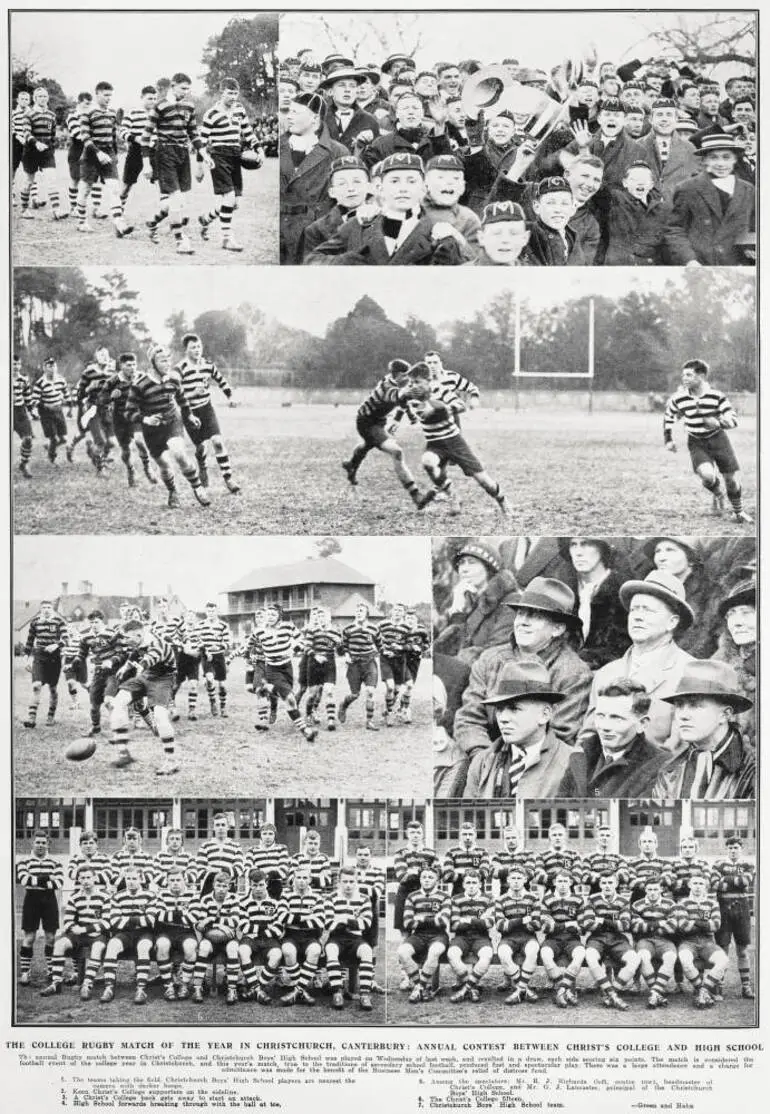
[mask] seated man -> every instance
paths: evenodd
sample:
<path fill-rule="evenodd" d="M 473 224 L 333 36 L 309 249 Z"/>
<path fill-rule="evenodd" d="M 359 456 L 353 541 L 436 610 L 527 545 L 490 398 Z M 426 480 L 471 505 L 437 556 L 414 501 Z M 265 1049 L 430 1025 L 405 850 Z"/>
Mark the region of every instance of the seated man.
<path fill-rule="evenodd" d="M 438 885 L 439 873 L 437 867 L 427 865 L 420 871 L 418 888 L 410 893 L 405 901 L 401 921 L 403 938 L 397 949 L 397 958 L 404 973 L 406 988 L 411 990 L 409 1001 L 415 1003 L 433 998 L 432 983 L 448 944 L 447 929 L 443 914 L 447 898 Z"/>
<path fill-rule="evenodd" d="M 165 887 L 154 899 L 151 910 L 155 931 L 155 956 L 160 976 L 164 986 L 164 997 L 166 1001 L 183 1000 L 189 998 L 198 949 L 198 941 L 190 908 L 192 895 L 187 886 L 185 872 L 180 867 L 171 867 L 165 874 Z M 173 960 L 181 954 L 182 961 L 180 985 L 177 991 L 173 979 Z"/>
<path fill-rule="evenodd" d="M 279 907 L 277 918 L 285 933 L 281 947 L 287 975 L 292 984 L 292 989 L 280 998 L 280 1004 L 287 1006 L 296 1004 L 314 1006 L 316 1001 L 309 992 L 322 954 L 321 936 L 324 928 L 326 903 L 322 892 L 311 890 L 311 875 L 309 866 L 302 864 L 295 869 L 290 890 L 284 892 Z"/>
<path fill-rule="evenodd" d="M 257 1001 L 262 1005 L 269 1005 L 272 1000 L 268 991 L 277 976 L 283 957 L 281 943 L 283 928 L 278 921 L 279 902 L 269 894 L 269 874 L 258 868 L 252 868 L 248 875 L 250 889 L 248 895 L 241 901 L 241 912 L 237 927 L 239 959 L 246 984 L 246 997 Z"/>
<path fill-rule="evenodd" d="M 151 909 L 154 897 L 149 890 L 142 888 L 142 876 L 138 868 L 129 866 L 124 870 L 125 888 L 114 893 L 107 910 L 106 921 L 109 936 L 103 960 L 105 986 L 100 999 L 101 1004 L 108 1004 L 114 1000 L 118 961 L 134 959 L 136 966 L 136 988 L 134 1004 L 143 1005 L 147 1003 L 146 987 L 148 979 L 151 953 L 154 942 Z"/>
<path fill-rule="evenodd" d="M 536 934 L 541 926 L 537 897 L 526 889 L 528 878 L 527 868 L 521 863 L 513 862 L 507 871 L 507 887 L 496 900 L 488 913 L 490 936 L 506 980 L 503 989 L 512 988 L 512 992 L 505 1000 L 506 1005 L 538 1001 L 538 995 L 529 984 L 537 966 L 539 945 Z"/>
<path fill-rule="evenodd" d="M 478 1003 L 480 996 L 478 984 L 487 972 L 493 957 L 493 945 L 490 936 L 490 920 L 486 916 L 491 902 L 482 893 L 480 872 L 468 869 L 463 880 L 463 894 L 450 898 L 442 913 L 449 932 L 449 942 L 447 950 L 447 960 L 462 985 L 450 997 L 450 1001 L 458 1003 L 467 999 Z"/>
<path fill-rule="evenodd" d="M 555 1004 L 562 1009 L 577 1005 L 578 1000 L 575 985 L 586 954 L 581 938 L 580 920 L 584 906 L 583 899 L 571 892 L 572 878 L 568 870 L 558 870 L 553 878 L 554 891 L 544 897 L 542 903 L 542 925 L 545 935 L 540 951 L 540 959 L 548 975 L 555 984 Z"/>
<path fill-rule="evenodd" d="M 677 930 L 673 917 L 675 907 L 673 901 L 663 897 L 661 881 L 651 878 L 645 885 L 643 898 L 631 904 L 631 929 L 636 941 L 635 947 L 640 958 L 639 971 L 647 982 L 650 992 L 647 1002 L 648 1008 L 653 1009 L 665 1006 L 669 1003 L 663 993 L 673 974 L 678 952 L 674 940 Z"/>
<path fill-rule="evenodd" d="M 337 890 L 326 902 L 324 928 L 320 938 L 325 954 L 330 986 L 332 991 L 332 1004 L 335 1009 L 344 1009 L 342 965 L 358 964 L 359 1005 L 361 1010 L 370 1012 L 372 1008 L 371 994 L 374 970 L 372 946 L 365 936 L 372 923 L 372 911 L 370 897 L 358 889 L 355 866 L 344 866 L 340 869 Z"/>
<path fill-rule="evenodd" d="M 612 969 L 608 970 L 610 963 L 620 967 L 615 981 L 620 989 L 628 989 L 631 985 L 640 962 L 640 958 L 629 938 L 631 915 L 627 900 L 619 896 L 617 890 L 618 879 L 616 875 L 609 873 L 601 876 L 599 892 L 589 895 L 580 925 L 588 932 L 586 940 L 586 965 L 601 990 L 603 1006 L 624 1011 L 628 1008 L 625 1002 L 620 998 L 611 981 Z"/>
<path fill-rule="evenodd" d="M 674 908 L 673 917 L 678 933 L 679 941 L 677 953 L 685 976 L 691 983 L 696 994 L 695 1003 L 697 1008 L 712 1008 L 717 998 L 721 996 L 721 986 L 728 963 L 728 954 L 716 943 L 715 935 L 719 930 L 721 922 L 719 906 L 716 900 L 708 894 L 709 880 L 707 874 L 693 874 L 690 879 L 690 895 L 682 898 Z"/>
<path fill-rule="evenodd" d="M 96 888 L 96 870 L 85 862 L 80 865 L 76 877 L 76 889 L 64 909 L 62 929 L 54 943 L 50 966 L 50 982 L 41 993 L 41 997 L 59 994 L 65 979 L 64 972 L 67 955 L 71 955 L 74 962 L 78 962 L 85 951 L 86 955 L 85 975 L 82 982 L 80 996 L 83 1001 L 89 1000 L 93 983 L 105 952 L 107 933 L 106 916 L 110 900 L 108 892 Z"/>
<path fill-rule="evenodd" d="M 192 1000 L 197 1003 L 203 1002 L 203 984 L 209 962 L 219 953 L 224 953 L 226 963 L 227 1005 L 236 1004 L 238 1000 L 237 985 L 240 973 L 239 952 L 236 932 L 240 911 L 238 899 L 230 890 L 231 876 L 227 871 L 220 871 L 214 876 L 212 890 L 195 902 L 190 911 L 199 939 L 193 978 Z"/>

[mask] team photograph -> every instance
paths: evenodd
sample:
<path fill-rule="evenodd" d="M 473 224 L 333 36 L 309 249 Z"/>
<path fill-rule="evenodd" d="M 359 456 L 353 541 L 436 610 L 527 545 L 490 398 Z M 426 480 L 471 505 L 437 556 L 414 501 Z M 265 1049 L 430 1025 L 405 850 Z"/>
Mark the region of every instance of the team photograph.
<path fill-rule="evenodd" d="M 226 17 L 212 13 L 14 12 L 11 18 L 12 149 L 11 239 L 14 264 L 37 266 L 77 262 L 169 264 L 183 258 L 196 264 L 277 263 L 277 13 Z"/>
<path fill-rule="evenodd" d="M 18 539 L 14 611 L 14 763 L 17 789 L 52 794 L 64 783 L 72 793 L 226 792 L 246 782 L 269 794 L 288 789 L 322 792 L 332 779 L 341 791 L 374 792 L 377 785 L 423 786 L 430 777 L 431 701 L 429 550 L 427 539 L 393 538 L 385 551 L 374 539 L 325 537 L 263 539 L 130 538 L 116 554 L 108 538 Z"/>
<path fill-rule="evenodd" d="M 452 272 L 432 281 L 410 271 L 396 287 L 379 271 L 371 273 L 363 290 L 355 272 L 341 272 L 333 285 L 309 271 L 299 293 L 294 273 L 276 269 L 269 284 L 245 288 L 238 273 L 178 270 L 19 269 L 14 276 L 14 518 L 21 533 L 294 533 L 454 534 L 459 526 L 493 534 L 505 524 L 552 534 L 579 527 L 609 534 L 671 527 L 726 536 L 751 534 L 756 508 L 756 359 L 754 275 L 741 270 L 586 273 L 554 287 L 546 280 L 481 280 L 471 290 Z"/>
<path fill-rule="evenodd" d="M 755 982 L 756 802 L 609 800 L 592 798 L 550 802 L 537 800 L 398 802 L 407 819 L 404 844 L 394 850 L 388 931 L 388 1023 L 397 1025 L 520 1026 L 752 1026 L 756 1017 Z"/>
<path fill-rule="evenodd" d="M 84 798 L 16 798 L 16 1024 L 157 1025 L 215 1025 L 380 1024 L 384 1021 L 384 913 L 387 833 L 385 801 L 335 798 L 146 799 Z"/>

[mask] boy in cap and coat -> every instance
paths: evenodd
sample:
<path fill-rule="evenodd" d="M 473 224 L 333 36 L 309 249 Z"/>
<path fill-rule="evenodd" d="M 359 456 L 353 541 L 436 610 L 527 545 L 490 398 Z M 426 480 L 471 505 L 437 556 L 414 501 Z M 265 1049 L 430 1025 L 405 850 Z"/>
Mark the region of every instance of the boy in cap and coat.
<path fill-rule="evenodd" d="M 458 202 L 465 189 L 463 161 L 457 154 L 443 154 L 432 157 L 427 163 L 425 177 L 426 194 L 423 203 L 423 212 L 433 224 L 441 222 L 448 224 L 453 228 L 463 261 L 472 261 L 478 254 L 478 241 L 481 224 L 477 215 L 470 209 Z"/>
<path fill-rule="evenodd" d="M 368 169 L 358 156 L 348 155 L 336 159 L 330 164 L 328 194 L 335 203 L 332 209 L 305 229 L 302 236 L 302 253 L 303 259 L 333 236 L 344 222 L 354 216 L 359 207 L 365 203 L 370 194 L 370 181 Z"/>
<path fill-rule="evenodd" d="M 379 123 L 375 116 L 361 108 L 357 103 L 358 89 L 366 79 L 366 74 L 357 68 L 339 63 L 331 67 L 319 85 L 319 91 L 327 93 L 329 98 L 329 106 L 326 114 L 325 123 L 330 138 L 346 147 L 351 154 L 355 152 L 358 145 L 371 142 L 380 135 Z"/>
<path fill-rule="evenodd" d="M 535 188 L 532 204 L 536 219 L 530 230 L 530 236 L 524 257 L 529 264 L 545 266 L 581 266 L 587 263 L 576 233 L 569 223 L 577 209 L 577 204 L 569 184 L 564 177 L 549 177 L 541 180 Z"/>
<path fill-rule="evenodd" d="M 511 201 L 498 201 L 487 205 L 484 209 L 478 237 L 480 252 L 476 259 L 470 261 L 464 265 L 483 266 L 526 266 L 527 262 L 524 254 L 530 235 L 524 212 L 520 205 Z"/>
<path fill-rule="evenodd" d="M 406 89 L 393 101 L 394 130 L 380 136 L 364 146 L 360 152 L 363 159 L 370 168 L 393 155 L 406 153 L 419 156 L 425 163 L 438 154 L 451 154 L 451 146 L 447 136 L 444 122 L 434 121 L 429 130 L 425 128 L 423 99 L 418 95 Z M 434 107 L 438 115 L 442 114 Z"/>

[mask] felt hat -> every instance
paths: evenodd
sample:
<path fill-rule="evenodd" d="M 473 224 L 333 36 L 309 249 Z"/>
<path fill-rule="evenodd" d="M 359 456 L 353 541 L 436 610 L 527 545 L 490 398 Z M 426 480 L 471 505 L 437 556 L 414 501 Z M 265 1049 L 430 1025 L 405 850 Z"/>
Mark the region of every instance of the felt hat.
<path fill-rule="evenodd" d="M 556 689 L 551 680 L 549 670 L 539 661 L 525 659 L 519 662 L 506 664 L 501 670 L 494 689 L 490 695 L 481 702 L 487 705 L 499 705 L 529 697 L 556 703 L 563 701 L 567 695 Z"/>
<path fill-rule="evenodd" d="M 570 587 L 559 579 L 544 577 L 534 577 L 514 601 L 507 602 L 506 606 L 515 609 L 524 609 L 542 612 L 577 629 L 581 624 L 581 620 L 575 612 L 575 595 Z"/>
<path fill-rule="evenodd" d="M 740 692 L 737 674 L 733 667 L 724 662 L 708 659 L 704 660 L 693 660 L 687 663 L 675 691 L 669 696 L 660 698 L 665 702 L 675 704 L 680 700 L 692 697 L 709 697 L 730 703 L 737 712 L 748 711 L 753 705 L 753 701 Z"/>
<path fill-rule="evenodd" d="M 678 631 L 681 632 L 690 628 L 694 621 L 694 613 L 686 601 L 684 585 L 678 578 L 662 570 L 654 569 L 642 580 L 630 579 L 620 587 L 619 596 L 622 605 L 628 610 L 633 597 L 637 595 L 649 595 L 662 601 L 678 614 L 680 621 Z"/>
<path fill-rule="evenodd" d="M 742 606 L 751 606 L 756 607 L 756 582 L 753 580 L 747 580 L 739 583 L 730 590 L 729 594 L 718 604 L 718 614 L 723 618 L 727 615 L 728 611 L 735 607 Z"/>

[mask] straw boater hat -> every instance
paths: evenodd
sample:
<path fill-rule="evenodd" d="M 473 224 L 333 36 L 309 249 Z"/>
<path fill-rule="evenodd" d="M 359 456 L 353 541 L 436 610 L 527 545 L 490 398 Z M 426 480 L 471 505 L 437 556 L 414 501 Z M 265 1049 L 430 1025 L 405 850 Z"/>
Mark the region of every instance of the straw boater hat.
<path fill-rule="evenodd" d="M 728 596 L 719 602 L 718 611 L 720 617 L 724 618 L 729 610 L 735 607 L 742 606 L 756 606 L 756 584 L 754 580 L 747 580 L 739 583 L 731 590 Z"/>
<path fill-rule="evenodd" d="M 688 629 L 694 623 L 694 613 L 685 600 L 685 587 L 678 578 L 662 570 L 655 569 L 649 573 L 644 580 L 629 580 L 622 585 L 619 592 L 620 601 L 627 611 L 633 597 L 640 594 L 652 596 L 662 601 L 678 614 L 680 621 L 678 630 L 681 632 Z"/>
<path fill-rule="evenodd" d="M 659 543 L 668 540 L 686 552 L 692 564 L 703 564 L 703 557 L 699 543 L 692 537 L 666 535 L 650 538 L 643 547 L 643 551 L 650 560 L 654 560 L 655 551 Z"/>
<path fill-rule="evenodd" d="M 393 65 L 399 62 L 403 63 L 412 69 L 416 69 L 416 65 L 413 59 L 408 55 L 401 53 L 394 53 L 389 56 L 382 65 L 381 69 L 383 73 L 388 74 L 392 71 Z"/>
<path fill-rule="evenodd" d="M 675 705 L 680 700 L 692 697 L 709 697 L 730 705 L 737 712 L 745 712 L 753 706 L 753 701 L 739 691 L 739 681 L 735 670 L 725 662 L 709 660 L 691 660 L 685 667 L 680 680 L 674 692 L 669 696 L 660 698 L 665 702 Z"/>
<path fill-rule="evenodd" d="M 539 699 L 549 703 L 561 703 L 567 696 L 555 688 L 551 680 L 549 670 L 539 661 L 526 659 L 518 662 L 506 664 L 499 674 L 496 685 L 491 695 L 482 701 L 485 705 L 499 705 L 526 698 Z"/>
<path fill-rule="evenodd" d="M 703 137 L 700 147 L 695 149 L 694 154 L 698 156 L 702 156 L 717 151 L 727 150 L 739 154 L 743 152 L 744 148 L 730 135 L 723 133 L 712 133 Z"/>
<path fill-rule="evenodd" d="M 535 576 L 515 600 L 505 603 L 511 609 L 527 609 L 542 612 L 576 629 L 582 626 L 582 621 L 575 611 L 575 595 L 568 585 L 557 579 Z"/>
<path fill-rule="evenodd" d="M 367 74 L 354 66 L 349 66 L 338 64 L 331 67 L 326 71 L 326 75 L 319 84 L 319 88 L 325 90 L 330 89 L 337 81 L 349 79 L 355 80 L 357 84 L 361 84 L 366 78 Z"/>

